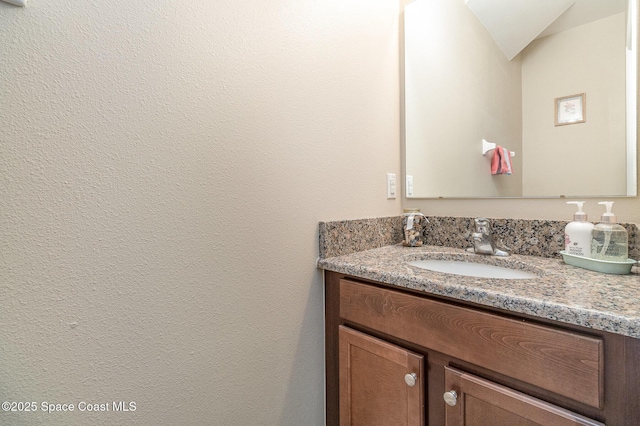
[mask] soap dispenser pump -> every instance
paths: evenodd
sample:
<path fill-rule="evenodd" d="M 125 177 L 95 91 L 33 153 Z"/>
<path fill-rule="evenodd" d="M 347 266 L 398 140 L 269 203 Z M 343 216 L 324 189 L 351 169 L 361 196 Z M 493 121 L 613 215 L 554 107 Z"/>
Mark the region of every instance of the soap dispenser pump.
<path fill-rule="evenodd" d="M 591 247 L 592 257 L 599 260 L 612 261 L 626 261 L 628 257 L 628 235 L 626 229 L 617 223 L 617 218 L 612 212 L 613 201 L 604 201 L 598 203 L 606 206 L 606 212 L 601 217 L 601 222 L 596 225 L 593 229 Z"/>
<path fill-rule="evenodd" d="M 576 205 L 578 210 L 573 217 L 574 220 L 565 226 L 565 252 L 571 255 L 586 257 L 591 257 L 591 248 L 592 232 L 594 225 L 587 221 L 587 214 L 583 210 L 584 201 L 570 201 L 566 203 Z"/>

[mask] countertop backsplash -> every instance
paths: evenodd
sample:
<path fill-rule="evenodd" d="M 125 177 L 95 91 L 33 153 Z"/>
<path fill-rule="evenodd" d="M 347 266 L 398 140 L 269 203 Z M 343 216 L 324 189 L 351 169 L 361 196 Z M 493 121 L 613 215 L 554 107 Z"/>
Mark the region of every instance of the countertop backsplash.
<path fill-rule="evenodd" d="M 398 216 L 389 217 L 325 222 L 319 222 L 319 258 L 328 258 L 395 244 L 402 242 L 402 219 Z"/>
<path fill-rule="evenodd" d="M 402 220 L 400 216 L 326 222 L 319 223 L 319 258 L 325 258 L 343 255 L 399 243 L 402 241 Z M 534 220 L 489 218 L 494 239 L 499 245 L 508 247 L 515 254 L 553 258 L 560 258 L 559 251 L 564 249 L 564 229 L 569 221 Z M 474 227 L 474 218 L 464 217 L 451 217 L 427 216 L 429 222 L 426 228 L 426 240 L 424 244 L 464 249 L 471 246 L 470 237 Z M 621 223 L 629 233 L 629 258 L 640 260 L 640 233 L 636 224 Z"/>

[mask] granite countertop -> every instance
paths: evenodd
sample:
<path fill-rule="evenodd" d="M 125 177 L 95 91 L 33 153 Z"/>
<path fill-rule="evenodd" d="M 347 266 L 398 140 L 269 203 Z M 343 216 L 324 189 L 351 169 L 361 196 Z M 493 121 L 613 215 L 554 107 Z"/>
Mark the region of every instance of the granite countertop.
<path fill-rule="evenodd" d="M 317 266 L 323 269 L 437 295 L 520 313 L 633 337 L 640 338 L 640 270 L 634 266 L 630 275 L 613 275 L 594 272 L 565 264 L 562 260 L 532 256 L 514 255 L 504 258 L 478 255 L 459 249 L 439 246 L 405 247 L 399 244 L 317 260 Z M 480 278 L 434 272 L 409 265 L 405 262 L 427 258 L 448 260 L 461 259 L 514 267 L 536 273 L 538 278 L 513 280 Z"/>

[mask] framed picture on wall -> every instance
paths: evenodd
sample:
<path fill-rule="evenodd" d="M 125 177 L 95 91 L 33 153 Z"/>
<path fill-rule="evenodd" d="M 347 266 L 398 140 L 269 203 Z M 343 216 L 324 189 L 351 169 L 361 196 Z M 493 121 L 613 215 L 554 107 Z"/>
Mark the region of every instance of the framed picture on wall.
<path fill-rule="evenodd" d="M 586 121 L 586 93 L 582 93 L 563 97 L 555 98 L 555 126 L 559 126 L 572 124 L 583 123 Z"/>

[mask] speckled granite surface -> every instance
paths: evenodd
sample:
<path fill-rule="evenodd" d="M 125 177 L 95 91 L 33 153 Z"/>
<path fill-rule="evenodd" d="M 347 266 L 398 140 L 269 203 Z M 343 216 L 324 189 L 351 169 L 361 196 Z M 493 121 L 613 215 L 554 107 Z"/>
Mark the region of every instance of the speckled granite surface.
<path fill-rule="evenodd" d="M 399 244 L 318 260 L 318 267 L 328 270 L 448 297 L 488 306 L 633 337 L 640 338 L 640 275 L 637 267 L 633 267 L 631 275 L 611 275 L 593 272 L 564 264 L 562 260 L 532 256 L 513 255 L 506 258 L 491 257 L 472 254 L 460 249 L 431 246 L 408 248 Z M 539 278 L 516 280 L 479 278 L 433 272 L 408 265 L 406 261 L 428 259 L 426 258 L 451 259 L 486 262 L 503 266 L 510 266 L 536 273 Z"/>
<path fill-rule="evenodd" d="M 319 257 L 323 258 L 337 256 L 389 245 L 396 244 L 402 240 L 402 219 L 398 216 L 391 217 L 325 222 L 319 222 Z"/>
<path fill-rule="evenodd" d="M 320 244 L 320 258 L 337 256 L 398 243 L 402 240 L 401 216 L 390 217 L 329 222 L 320 222 L 319 228 Z M 564 248 L 564 229 L 568 222 L 564 221 L 509 219 L 498 219 L 490 218 L 492 233 L 496 241 L 510 248 L 514 254 L 555 258 L 560 258 L 558 252 Z M 427 216 L 429 221 L 426 231 L 426 244 L 431 245 L 458 248 L 465 248 L 471 246 L 469 238 L 473 229 L 473 218 Z M 629 233 L 629 258 L 640 259 L 640 233 L 636 224 L 623 224 Z"/>

